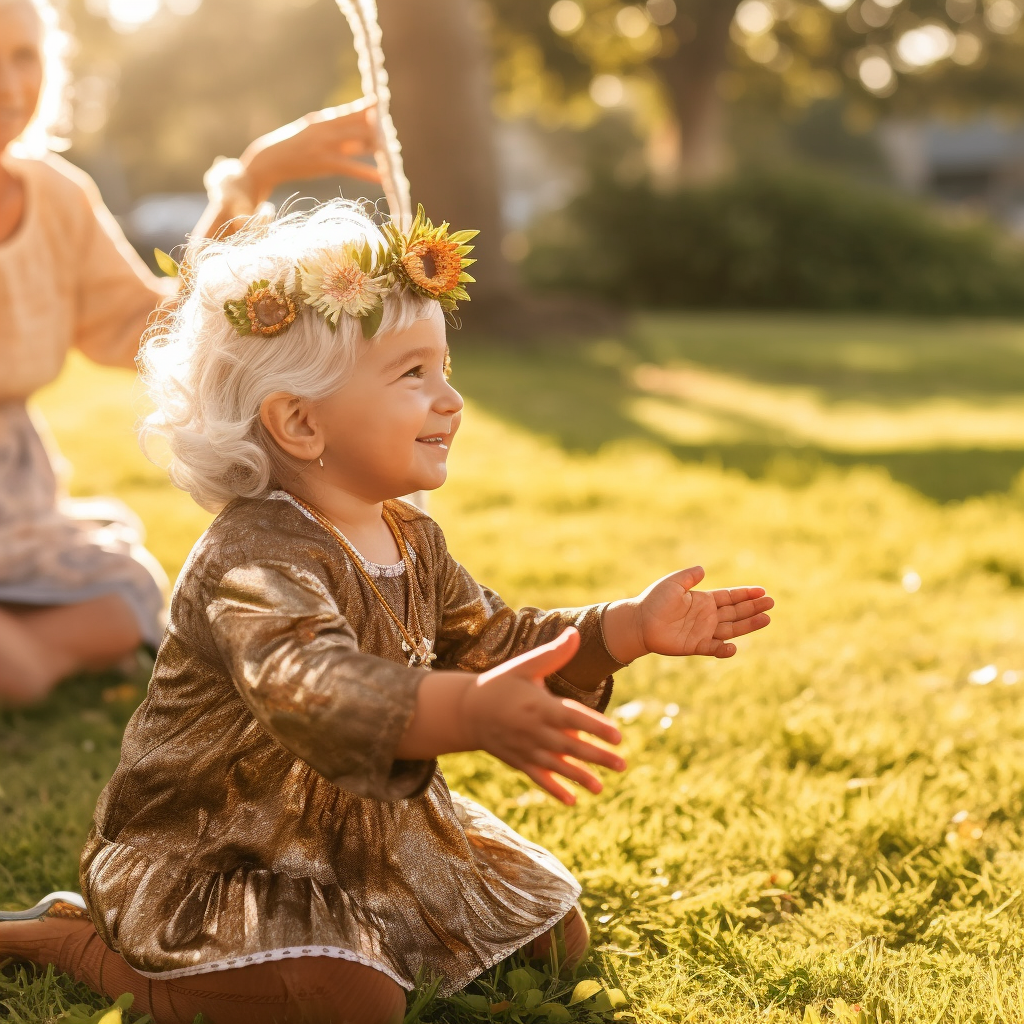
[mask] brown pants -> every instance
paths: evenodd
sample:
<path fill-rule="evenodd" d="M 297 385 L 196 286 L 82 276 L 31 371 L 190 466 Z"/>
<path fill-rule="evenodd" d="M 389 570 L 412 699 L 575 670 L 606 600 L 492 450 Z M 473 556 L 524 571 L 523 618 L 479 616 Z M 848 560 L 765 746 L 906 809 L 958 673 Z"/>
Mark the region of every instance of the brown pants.
<path fill-rule="evenodd" d="M 102 942 L 90 921 L 47 918 L 37 921 L 0 923 L 0 961 L 12 957 L 45 966 L 49 965 L 113 1000 L 126 991 L 136 995 L 132 1011 L 152 1014 L 156 1024 L 191 1024 L 199 1012 L 212 1024 L 401 1024 L 407 1003 L 403 989 L 380 971 L 352 962 L 325 957 L 301 957 L 166 981 L 141 975 Z M 574 909 L 563 919 L 567 966 L 574 966 L 585 954 L 589 938 L 583 915 Z M 532 943 L 529 955 L 547 958 L 551 942 L 550 931 Z"/>

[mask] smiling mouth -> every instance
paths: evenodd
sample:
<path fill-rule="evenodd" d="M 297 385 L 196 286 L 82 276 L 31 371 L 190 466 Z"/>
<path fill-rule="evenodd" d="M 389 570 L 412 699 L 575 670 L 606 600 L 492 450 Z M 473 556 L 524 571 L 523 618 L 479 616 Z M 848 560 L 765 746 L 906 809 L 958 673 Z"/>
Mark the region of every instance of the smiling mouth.
<path fill-rule="evenodd" d="M 444 443 L 444 439 L 445 435 L 432 435 L 430 436 L 420 437 L 416 439 L 418 443 L 422 443 L 434 446 L 442 450 L 448 450 L 448 445 Z"/>

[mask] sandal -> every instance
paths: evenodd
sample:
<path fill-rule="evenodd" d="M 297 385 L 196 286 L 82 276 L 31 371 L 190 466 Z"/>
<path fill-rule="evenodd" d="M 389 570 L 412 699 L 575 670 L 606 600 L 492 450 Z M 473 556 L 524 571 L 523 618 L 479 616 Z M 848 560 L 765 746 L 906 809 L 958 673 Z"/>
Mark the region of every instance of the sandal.
<path fill-rule="evenodd" d="M 51 917 L 74 919 L 88 919 L 86 904 L 81 895 L 67 891 L 59 891 L 47 895 L 32 908 L 22 911 L 0 911 L 0 922 L 11 921 L 28 921 Z"/>

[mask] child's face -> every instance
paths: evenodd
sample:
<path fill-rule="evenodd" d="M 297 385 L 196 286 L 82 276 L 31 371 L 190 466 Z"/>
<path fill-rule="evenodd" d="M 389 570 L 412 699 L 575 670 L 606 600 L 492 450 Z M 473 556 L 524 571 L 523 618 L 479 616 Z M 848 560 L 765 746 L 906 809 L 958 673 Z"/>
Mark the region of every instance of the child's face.
<path fill-rule="evenodd" d="M 445 322 L 438 305 L 429 319 L 417 321 L 407 330 L 378 338 L 361 352 L 352 374 L 340 390 L 315 405 L 315 413 L 325 444 L 323 455 L 325 481 L 372 501 L 439 487 L 446 480 L 446 462 L 450 444 L 460 422 L 463 399 L 445 378 L 447 348 Z"/>

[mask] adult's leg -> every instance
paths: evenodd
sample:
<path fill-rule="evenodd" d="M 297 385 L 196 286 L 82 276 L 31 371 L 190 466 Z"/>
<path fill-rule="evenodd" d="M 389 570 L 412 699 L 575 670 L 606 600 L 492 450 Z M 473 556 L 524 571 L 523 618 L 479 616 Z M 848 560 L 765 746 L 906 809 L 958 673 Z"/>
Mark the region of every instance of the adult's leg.
<path fill-rule="evenodd" d="M 136 616 L 126 602 L 115 593 L 74 604 L 39 607 L 20 605 L 0 605 L 0 702 L 18 705 L 29 704 L 44 698 L 60 680 L 78 671 L 105 668 L 113 665 L 132 653 L 143 640 Z"/>
<path fill-rule="evenodd" d="M 562 969 L 571 970 L 580 964 L 588 951 L 590 938 L 589 928 L 581 908 L 577 905 L 554 927 L 532 941 L 527 950 L 527 955 L 532 959 L 548 960 L 553 943 L 561 938 L 564 943 L 565 954 L 559 965 Z"/>
<path fill-rule="evenodd" d="M 126 991 L 135 994 L 134 1011 L 150 1013 L 157 1024 L 191 1024 L 199 1012 L 212 1024 L 400 1024 L 407 1004 L 403 989 L 383 973 L 357 963 L 325 957 L 300 957 L 167 981 L 140 975 L 104 944 L 89 921 L 46 918 L 34 921 L 0 923 L 0 959 L 12 956 L 44 966 L 50 964 L 112 1000 Z"/>

